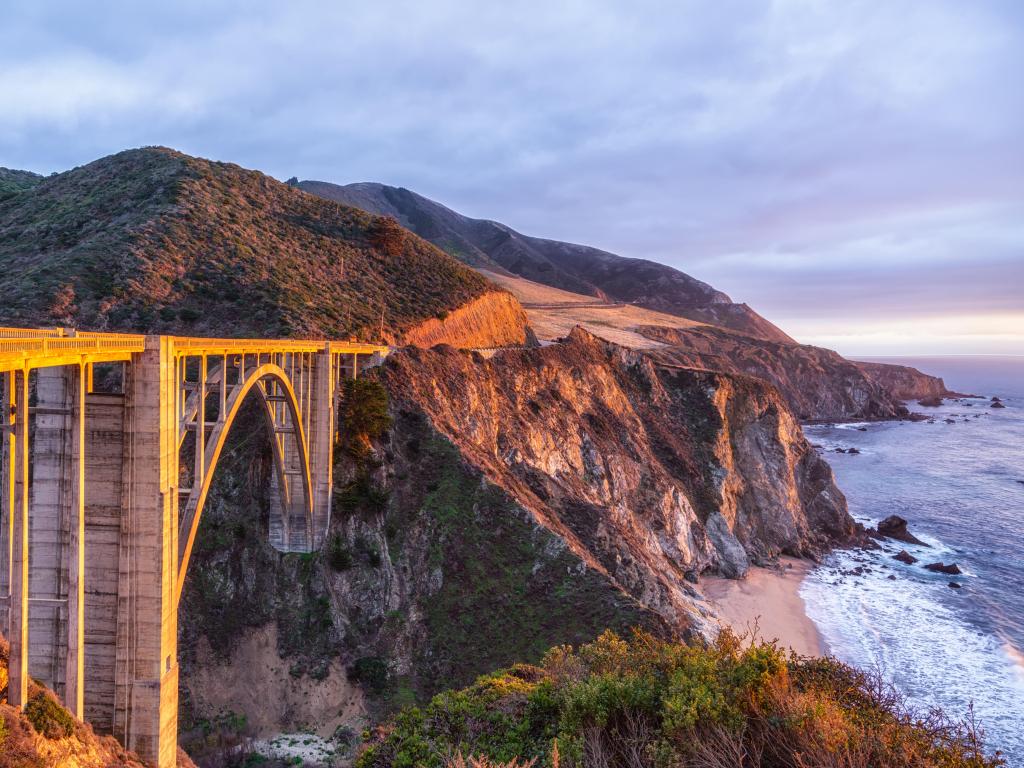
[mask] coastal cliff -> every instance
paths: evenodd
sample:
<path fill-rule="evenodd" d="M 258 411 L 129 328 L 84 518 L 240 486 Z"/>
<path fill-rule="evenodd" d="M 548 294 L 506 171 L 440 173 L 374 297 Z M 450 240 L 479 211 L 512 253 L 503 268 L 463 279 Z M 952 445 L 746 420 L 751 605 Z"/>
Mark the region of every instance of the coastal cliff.
<path fill-rule="evenodd" d="M 890 392 L 895 397 L 902 400 L 913 400 L 926 398 L 950 396 L 956 394 L 948 390 L 942 378 L 925 374 L 913 367 L 886 363 L 856 361 L 855 365 L 869 377 Z"/>
<path fill-rule="evenodd" d="M 831 350 L 813 346 L 781 343 L 738 335 L 726 330 L 709 326 L 699 326 L 686 329 L 649 326 L 640 329 L 642 335 L 666 345 L 650 353 L 659 359 L 679 365 L 755 376 L 771 383 L 780 391 L 795 414 L 802 421 L 874 420 L 898 418 L 908 413 L 898 397 L 891 392 L 880 371 L 872 376 L 857 363 L 847 360 Z M 932 378 L 916 372 L 921 380 Z"/>
<path fill-rule="evenodd" d="M 337 468 L 334 512 L 327 547 L 311 555 L 279 554 L 269 547 L 264 536 L 270 457 L 256 442 L 236 446 L 220 468 L 186 582 L 182 612 L 183 723 L 193 728 L 228 706 L 244 709 L 247 702 L 213 689 L 221 671 L 251 666 L 256 645 L 262 661 L 304 692 L 275 722 L 258 721 L 266 732 L 306 726 L 326 734 L 379 715 L 383 708 L 416 700 L 517 659 L 537 658 L 550 645 L 581 642 L 609 627 L 622 631 L 638 625 L 666 637 L 713 633 L 711 614 L 692 584 L 705 571 L 740 577 L 752 562 L 765 562 L 779 554 L 814 555 L 856 533 L 829 469 L 804 440 L 797 422 L 774 387 L 749 377 L 671 368 L 576 330 L 565 343 L 544 348 L 505 350 L 489 358 L 448 347 L 403 350 L 365 377 L 385 386 L 392 422 L 366 462 L 343 455 Z M 363 701 L 342 716 L 317 709 L 324 696 Z"/>

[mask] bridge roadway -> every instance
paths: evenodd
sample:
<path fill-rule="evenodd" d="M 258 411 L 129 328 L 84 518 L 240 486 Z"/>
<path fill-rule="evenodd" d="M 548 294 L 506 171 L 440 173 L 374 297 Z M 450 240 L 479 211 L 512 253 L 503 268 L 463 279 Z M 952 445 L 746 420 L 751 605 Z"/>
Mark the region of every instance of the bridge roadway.
<path fill-rule="evenodd" d="M 177 612 L 189 558 L 218 461 L 243 403 L 254 396 L 260 403 L 274 458 L 269 539 L 278 550 L 309 552 L 321 546 L 330 522 L 333 455 L 338 427 L 336 416 L 344 381 L 383 361 L 388 347 L 350 342 L 252 339 L 218 339 L 77 332 L 72 330 L 0 328 L 0 437 L 3 442 L 0 490 L 0 625 L 10 642 L 8 702 L 17 708 L 26 705 L 29 675 L 53 688 L 71 711 L 159 768 L 175 765 L 178 709 Z"/>

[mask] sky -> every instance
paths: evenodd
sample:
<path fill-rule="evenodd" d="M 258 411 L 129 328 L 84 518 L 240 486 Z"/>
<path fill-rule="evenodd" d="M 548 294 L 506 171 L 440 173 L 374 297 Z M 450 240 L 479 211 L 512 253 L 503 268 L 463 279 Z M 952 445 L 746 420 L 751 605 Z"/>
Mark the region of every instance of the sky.
<path fill-rule="evenodd" d="M 375 181 L 407 187 L 471 216 L 499 220 L 527 234 L 577 242 L 673 265 L 748 303 L 802 342 L 820 344 L 850 355 L 1024 353 L 1024 5 L 1017 0 L 769 0 L 502 2 L 435 0 L 412 2 L 67 2 L 8 0 L 0 5 L 0 165 L 51 174 L 129 147 L 157 144 L 263 171 L 271 175 L 338 182 Z"/>

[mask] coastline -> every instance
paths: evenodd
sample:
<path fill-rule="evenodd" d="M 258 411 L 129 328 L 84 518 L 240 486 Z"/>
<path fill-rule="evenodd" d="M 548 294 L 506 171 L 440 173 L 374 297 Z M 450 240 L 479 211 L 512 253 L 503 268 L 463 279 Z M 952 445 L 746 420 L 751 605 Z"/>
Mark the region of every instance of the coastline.
<path fill-rule="evenodd" d="M 780 645 L 807 656 L 825 656 L 829 650 L 817 627 L 807 614 L 805 604 L 799 593 L 800 585 L 807 574 L 814 566 L 813 562 L 790 557 L 781 557 L 777 568 L 751 567 L 746 577 L 741 580 L 712 577 L 702 579 L 701 588 L 723 624 L 729 626 L 737 634 L 749 633 L 757 625 L 757 638 L 767 640 L 777 639 Z"/>

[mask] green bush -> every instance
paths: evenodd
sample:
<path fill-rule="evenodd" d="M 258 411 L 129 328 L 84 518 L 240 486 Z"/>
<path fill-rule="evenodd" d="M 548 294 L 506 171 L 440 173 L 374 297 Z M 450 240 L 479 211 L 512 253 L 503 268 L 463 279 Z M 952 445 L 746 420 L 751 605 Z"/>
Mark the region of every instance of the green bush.
<path fill-rule="evenodd" d="M 347 670 L 349 678 L 364 685 L 372 691 L 378 693 L 384 690 L 388 681 L 388 669 L 385 661 L 379 657 L 360 657 Z"/>
<path fill-rule="evenodd" d="M 591 766 L 786 768 L 817 766 L 827 768 L 990 768 L 1004 764 L 998 753 L 990 758 L 983 753 L 980 734 L 972 723 L 957 723 L 937 712 L 915 713 L 880 679 L 831 659 L 809 659 L 786 653 L 770 643 L 746 645 L 726 631 L 713 646 L 694 646 L 665 642 L 638 631 L 628 642 L 609 632 L 582 648 L 558 647 L 548 652 L 539 667 L 519 666 L 479 678 L 471 688 L 439 694 L 426 707 L 407 709 L 369 735 L 356 767 L 380 768 L 447 765 L 445 756 L 474 755 L 505 764 L 517 759 L 560 768 Z"/>
<path fill-rule="evenodd" d="M 335 534 L 331 539 L 328 550 L 328 562 L 332 569 L 339 572 L 347 570 L 352 567 L 353 561 L 352 552 L 343 538 L 339 535 Z"/>
<path fill-rule="evenodd" d="M 345 382 L 340 413 L 343 446 L 349 454 L 357 458 L 365 458 L 370 453 L 370 442 L 379 438 L 391 425 L 391 418 L 388 414 L 388 397 L 386 389 L 378 382 L 370 379 L 353 379 Z"/>
<path fill-rule="evenodd" d="M 30 698 L 24 709 L 26 717 L 37 732 L 49 739 L 59 739 L 68 737 L 74 732 L 75 721 L 68 711 L 63 708 L 51 694 L 41 691 Z"/>

